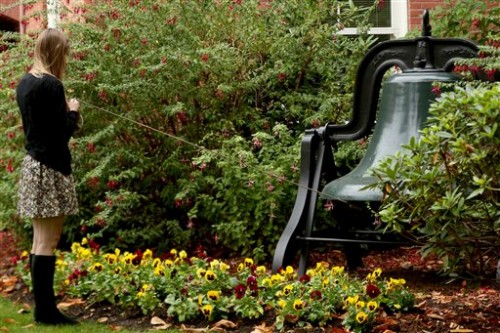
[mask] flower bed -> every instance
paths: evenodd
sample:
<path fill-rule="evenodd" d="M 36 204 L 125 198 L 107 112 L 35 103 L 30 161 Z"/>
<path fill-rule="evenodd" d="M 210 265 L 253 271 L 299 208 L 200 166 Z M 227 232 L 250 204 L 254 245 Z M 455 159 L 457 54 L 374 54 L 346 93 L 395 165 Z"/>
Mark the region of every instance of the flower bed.
<path fill-rule="evenodd" d="M 201 251 L 190 257 L 185 251 L 173 251 L 156 257 L 151 250 L 131 252 L 124 252 L 118 249 L 113 252 L 101 253 L 97 244 L 84 239 L 81 243 L 73 243 L 70 252 L 58 252 L 56 279 L 56 289 L 68 296 L 85 298 L 91 302 L 108 302 L 124 309 L 140 308 L 145 315 L 163 308 L 173 321 L 186 322 L 201 319 L 212 321 L 236 316 L 247 319 L 257 319 L 264 316 L 264 311 L 272 311 L 275 315 L 275 329 L 280 330 L 291 327 L 322 326 L 340 319 L 345 327 L 355 332 L 369 331 L 379 317 L 389 312 L 407 311 L 414 307 L 414 296 L 406 289 L 404 279 L 382 278 L 382 269 L 376 269 L 363 280 L 351 278 L 341 266 L 330 267 L 327 262 L 319 262 L 314 269 L 309 269 L 305 275 L 299 277 L 291 265 L 273 274 L 264 265 L 257 265 L 251 257 L 233 265 L 208 257 Z M 29 273 L 26 267 L 28 254 L 24 252 L 17 264 L 19 273 L 29 285 Z"/>

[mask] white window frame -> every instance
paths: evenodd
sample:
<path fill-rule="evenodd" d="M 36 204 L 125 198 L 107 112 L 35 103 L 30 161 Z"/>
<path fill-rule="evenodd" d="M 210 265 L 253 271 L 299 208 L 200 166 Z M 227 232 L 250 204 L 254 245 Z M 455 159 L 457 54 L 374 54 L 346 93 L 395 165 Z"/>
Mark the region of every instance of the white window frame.
<path fill-rule="evenodd" d="M 390 35 L 396 38 L 404 37 L 408 31 L 408 0 L 391 0 L 390 4 L 391 6 L 391 27 L 374 27 L 369 29 L 368 33 L 376 35 Z M 357 28 L 346 28 L 342 30 L 341 29 L 340 33 L 346 35 L 357 35 L 358 32 Z"/>

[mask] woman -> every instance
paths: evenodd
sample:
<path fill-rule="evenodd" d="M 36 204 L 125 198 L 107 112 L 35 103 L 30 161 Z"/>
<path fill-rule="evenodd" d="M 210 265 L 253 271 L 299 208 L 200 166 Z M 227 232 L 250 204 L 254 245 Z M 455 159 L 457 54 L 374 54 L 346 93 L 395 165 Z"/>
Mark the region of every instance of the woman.
<path fill-rule="evenodd" d="M 33 225 L 33 242 L 30 258 L 30 264 L 35 305 L 34 317 L 36 322 L 48 324 L 76 324 L 76 321 L 65 316 L 57 309 L 53 286 L 56 259 L 54 253 L 61 236 L 65 216 L 77 213 L 78 207 L 71 166 L 71 155 L 68 147 L 68 143 L 77 126 L 79 118 L 79 102 L 74 98 L 67 102 L 61 80 L 66 70 L 69 43 L 66 37 L 61 31 L 49 28 L 41 33 L 36 42 L 34 56 L 34 63 L 30 72 L 24 75 L 17 88 L 17 102 L 21 113 L 26 141 L 27 154 L 22 163 L 19 191 L 18 211 L 21 216 L 31 218 Z"/>

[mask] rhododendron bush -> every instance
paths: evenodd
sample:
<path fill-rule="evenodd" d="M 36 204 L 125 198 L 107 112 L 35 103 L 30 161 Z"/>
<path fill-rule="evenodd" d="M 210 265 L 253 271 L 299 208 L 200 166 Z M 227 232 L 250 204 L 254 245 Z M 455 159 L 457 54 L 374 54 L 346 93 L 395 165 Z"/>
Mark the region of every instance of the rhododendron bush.
<path fill-rule="evenodd" d="M 92 1 L 62 12 L 63 28 L 70 39 L 72 48 L 65 83 L 68 96 L 80 98 L 84 125 L 71 143 L 80 207 L 80 215 L 70 218 L 66 234 L 69 241 L 87 236 L 111 247 L 148 246 L 164 249 L 183 244 L 219 245 L 229 249 L 262 255 L 272 249 L 291 211 L 298 175 L 300 138 L 305 128 L 316 127 L 330 121 L 340 122 L 347 119 L 351 109 L 354 74 L 359 61 L 375 38 L 365 35 L 368 11 L 351 7 L 346 1 L 272 1 L 254 0 L 174 1 L 133 0 L 129 1 Z M 20 119 L 15 102 L 15 85 L 32 61 L 33 36 L 13 35 L 1 39 L 5 49 L 1 54 L 2 69 L 1 94 L 2 140 L 2 187 L 0 200 L 2 221 L 15 220 L 15 188 L 17 173 L 23 155 Z M 337 33 L 344 27 L 360 25 L 361 36 L 344 36 Z M 18 221 L 9 225 L 23 235 L 25 224 Z M 63 21 L 69 15 L 77 16 L 76 22 Z"/>

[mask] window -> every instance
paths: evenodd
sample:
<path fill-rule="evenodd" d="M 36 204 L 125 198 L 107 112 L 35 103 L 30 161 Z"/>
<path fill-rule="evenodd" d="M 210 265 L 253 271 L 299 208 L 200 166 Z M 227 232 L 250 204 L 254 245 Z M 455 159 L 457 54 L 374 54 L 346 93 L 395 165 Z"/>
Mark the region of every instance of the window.
<path fill-rule="evenodd" d="M 370 34 L 381 35 L 388 35 L 392 37 L 403 37 L 408 31 L 408 17 L 407 4 L 408 0 L 380 0 L 381 4 L 369 19 L 373 26 L 369 31 Z M 358 6 L 372 6 L 374 0 L 353 0 L 354 4 Z M 346 28 L 341 32 L 344 34 L 357 34 L 357 28 Z"/>

